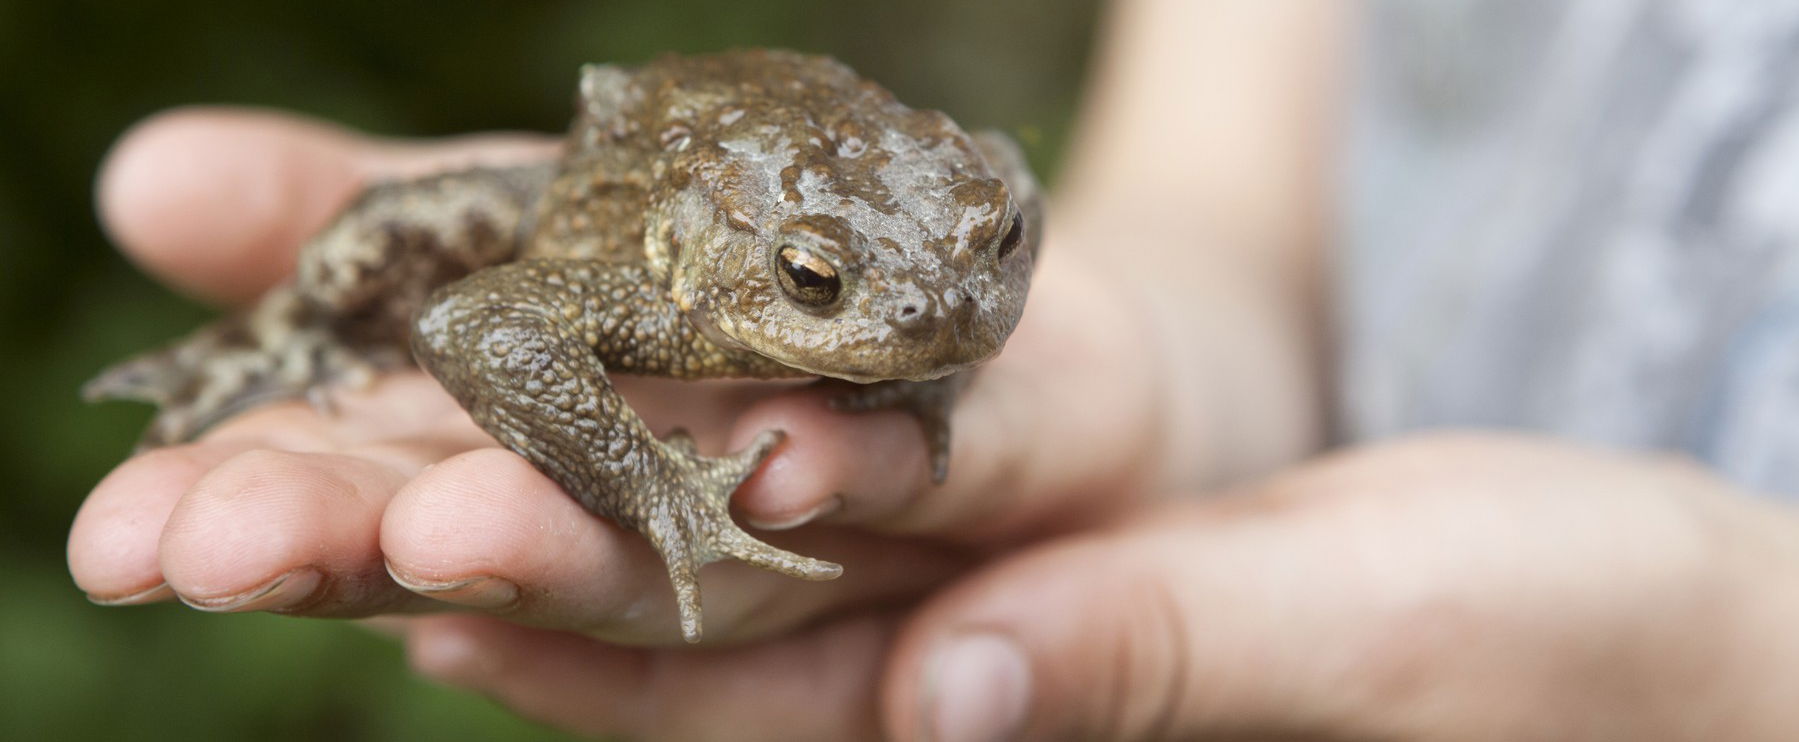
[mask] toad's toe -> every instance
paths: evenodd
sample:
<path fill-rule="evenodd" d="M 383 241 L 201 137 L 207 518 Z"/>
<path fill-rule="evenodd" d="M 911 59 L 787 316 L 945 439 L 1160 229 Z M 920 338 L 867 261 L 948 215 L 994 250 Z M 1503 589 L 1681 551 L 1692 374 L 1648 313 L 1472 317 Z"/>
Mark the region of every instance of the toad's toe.
<path fill-rule="evenodd" d="M 671 464 L 646 495 L 640 529 L 666 562 L 680 613 L 683 638 L 690 643 L 699 641 L 702 633 L 698 569 L 706 563 L 735 558 L 759 568 L 806 580 L 831 580 L 841 575 L 842 566 L 776 548 L 754 538 L 731 520 L 728 508 L 730 494 L 761 465 L 783 438 L 779 431 L 766 431 L 744 450 L 728 457 L 712 458 L 694 454 L 691 441 L 678 434 L 661 447 Z"/>

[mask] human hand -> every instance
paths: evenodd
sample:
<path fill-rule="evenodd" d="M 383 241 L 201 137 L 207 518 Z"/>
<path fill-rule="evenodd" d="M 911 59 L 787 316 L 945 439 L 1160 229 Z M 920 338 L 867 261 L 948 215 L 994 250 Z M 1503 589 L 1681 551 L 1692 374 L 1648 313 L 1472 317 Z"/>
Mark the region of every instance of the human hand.
<path fill-rule="evenodd" d="M 676 641 L 677 621 L 663 566 L 641 539 L 587 514 L 540 473 L 481 433 L 433 381 L 415 372 L 383 378 L 371 389 L 336 395 L 337 415 L 323 415 L 299 401 L 260 408 L 222 424 L 195 443 L 150 451 L 127 461 L 96 487 L 71 529 L 68 560 L 78 585 L 99 602 L 127 605 L 177 597 L 205 610 L 352 616 L 464 608 L 540 626 L 581 630 L 624 643 Z M 917 425 L 900 413 L 831 413 L 818 389 L 788 389 L 771 397 L 765 386 L 623 380 L 618 385 L 657 431 L 687 426 L 705 451 L 736 450 L 765 428 L 784 429 L 789 441 L 736 496 L 741 518 L 786 527 L 811 519 L 829 522 L 774 541 L 846 565 L 843 579 L 812 585 L 730 563 L 705 570 L 708 637 L 727 640 L 766 635 L 861 605 L 906 599 L 945 579 L 982 548 L 1062 528 L 1128 502 L 1119 495 L 1155 468 L 1155 386 L 1128 305 L 1056 253 L 1053 244 L 1036 281 L 1031 308 L 1006 354 L 979 374 L 956 413 L 951 481 L 932 489 Z M 287 275 L 299 245 L 370 179 L 464 166 L 554 156 L 554 142 L 534 136 L 497 136 L 419 143 L 377 141 L 275 114 L 199 108 L 154 118 L 125 138 L 109 158 L 99 187 L 104 221 L 128 254 L 154 274 L 194 295 L 240 305 Z"/>
<path fill-rule="evenodd" d="M 1046 543 L 1000 560 L 928 600 L 917 612 L 850 620 L 768 643 L 691 653 L 622 649 L 579 636 L 454 615 L 420 620 L 409 631 L 412 661 L 430 675 L 489 694 L 523 714 L 576 730 L 653 739 L 1053 739 L 1222 738 L 1456 740 L 1579 739 L 1793 739 L 1799 720 L 1790 701 L 1799 687 L 1793 626 L 1799 625 L 1799 519 L 1779 506 L 1746 497 L 1688 463 L 1513 437 L 1454 435 L 1425 438 L 1339 455 L 1225 497 L 1156 507 L 1111 527 Z"/>

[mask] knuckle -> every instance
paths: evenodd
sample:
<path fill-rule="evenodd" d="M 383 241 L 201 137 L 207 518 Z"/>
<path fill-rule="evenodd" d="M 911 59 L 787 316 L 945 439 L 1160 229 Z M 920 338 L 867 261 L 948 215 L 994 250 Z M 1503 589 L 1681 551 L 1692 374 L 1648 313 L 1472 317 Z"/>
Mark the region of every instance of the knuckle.
<path fill-rule="evenodd" d="M 1109 675 L 1105 705 L 1109 711 L 1096 718 L 1103 720 L 1101 727 L 1093 730 L 1102 739 L 1164 739 L 1177 732 L 1176 723 L 1187 715 L 1185 707 L 1192 673 L 1191 662 L 1192 638 L 1181 600 L 1165 576 L 1153 570 L 1135 570 L 1121 575 L 1118 599 L 1139 609 L 1120 613 L 1127 626 L 1111 635 L 1117 638 L 1111 655 L 1117 659 Z"/>

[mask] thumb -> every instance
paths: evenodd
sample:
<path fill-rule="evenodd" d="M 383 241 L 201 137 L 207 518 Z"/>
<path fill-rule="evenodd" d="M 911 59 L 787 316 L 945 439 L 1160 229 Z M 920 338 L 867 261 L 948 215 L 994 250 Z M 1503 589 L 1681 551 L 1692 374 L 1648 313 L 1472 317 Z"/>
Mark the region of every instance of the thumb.
<path fill-rule="evenodd" d="M 1339 627 L 1347 618 L 1337 608 L 1355 597 L 1317 586 L 1316 562 L 1271 542 L 1269 530 L 1215 507 L 1186 506 L 1144 525 L 1052 544 L 1009 558 L 939 596 L 908 623 L 896 643 L 883 688 L 884 720 L 894 738 L 962 742 L 972 740 L 1186 738 L 1209 734 L 1294 735 L 1343 730 L 1354 722 L 1342 711 L 1357 699 L 1344 697 L 1360 659 L 1349 646 L 1366 646 Z"/>
<path fill-rule="evenodd" d="M 432 141 L 381 140 L 304 117 L 255 109 L 224 107 L 189 107 L 161 113 L 135 125 L 107 154 L 96 188 L 104 226 L 126 254 L 156 276 L 197 297 L 227 304 L 245 304 L 290 273 L 299 247 L 333 217 L 369 181 L 486 164 L 512 163 L 551 157 L 556 147 L 549 137 L 512 134 L 487 134 Z"/>

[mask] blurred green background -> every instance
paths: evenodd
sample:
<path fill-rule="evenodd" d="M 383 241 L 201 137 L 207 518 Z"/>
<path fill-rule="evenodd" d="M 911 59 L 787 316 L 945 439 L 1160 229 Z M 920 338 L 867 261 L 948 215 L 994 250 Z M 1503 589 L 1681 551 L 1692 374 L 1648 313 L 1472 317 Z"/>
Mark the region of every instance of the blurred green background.
<path fill-rule="evenodd" d="M 577 64 L 587 61 L 641 61 L 666 50 L 701 51 L 737 46 L 779 46 L 835 54 L 915 106 L 941 108 L 969 127 L 998 127 L 1020 136 L 1040 172 L 1051 177 L 1078 98 L 1096 11 L 1093 0 L 692 0 L 685 2 L 390 2 L 228 3 L 174 0 L 152 3 L 0 0 L 0 342 L 0 697 L 0 739 L 535 739 L 561 736 L 510 716 L 486 701 L 412 677 L 395 643 L 344 623 L 257 615 L 212 616 L 175 606 L 105 609 L 89 604 L 71 584 L 62 556 L 67 527 L 87 490 L 127 452 L 150 410 L 126 404 L 83 406 L 75 390 L 101 366 L 192 329 L 211 314 L 139 276 L 107 243 L 94 217 L 92 178 L 109 144 L 131 123 L 163 108 L 190 103 L 252 104 L 298 111 L 386 135 L 429 136 L 488 129 L 560 130 L 568 118 Z"/>

